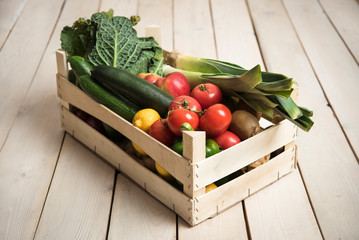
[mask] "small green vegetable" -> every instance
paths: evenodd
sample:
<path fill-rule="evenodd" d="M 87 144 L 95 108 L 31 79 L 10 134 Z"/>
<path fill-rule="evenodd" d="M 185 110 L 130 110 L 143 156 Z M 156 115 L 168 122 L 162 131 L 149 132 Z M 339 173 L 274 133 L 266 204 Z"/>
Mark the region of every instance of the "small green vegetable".
<path fill-rule="evenodd" d="M 206 139 L 206 158 L 211 156 L 220 152 L 220 149 L 218 145 L 214 140 L 210 139 Z M 176 152 L 181 155 L 183 154 L 183 145 L 182 138 L 176 138 L 176 139 L 172 147 L 172 149 Z"/>
<path fill-rule="evenodd" d="M 181 155 L 183 154 L 183 147 L 182 138 L 176 138 L 173 145 L 172 144 L 172 149 L 176 152 Z"/>
<path fill-rule="evenodd" d="M 193 127 L 188 123 L 186 122 L 184 123 L 180 126 L 180 130 L 183 131 L 194 131 Z"/>
<path fill-rule="evenodd" d="M 216 142 L 212 139 L 206 139 L 206 158 L 207 158 L 216 154 L 220 152 L 220 148 Z"/>

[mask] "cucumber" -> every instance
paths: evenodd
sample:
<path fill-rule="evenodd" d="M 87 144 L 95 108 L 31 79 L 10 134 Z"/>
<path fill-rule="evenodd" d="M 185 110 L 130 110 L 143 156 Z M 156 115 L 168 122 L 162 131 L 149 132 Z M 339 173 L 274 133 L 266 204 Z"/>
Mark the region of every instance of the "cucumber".
<path fill-rule="evenodd" d="M 70 65 L 76 76 L 79 77 L 83 75 L 91 75 L 92 66 L 83 58 L 79 56 L 72 56 L 69 60 Z"/>
<path fill-rule="evenodd" d="M 84 58 L 77 56 L 72 56 L 69 60 L 71 66 L 73 70 L 71 70 L 75 73 L 76 77 L 77 78 L 78 78 L 83 75 L 86 75 L 91 76 L 91 71 L 93 68 L 91 64 L 87 62 Z M 111 93 L 117 97 L 126 104 L 131 105 L 132 105 L 137 108 L 133 103 L 123 96 L 114 91 L 111 91 Z M 104 83 L 104 87 L 107 88 L 109 89 L 107 90 L 112 90 L 110 89 Z M 77 79 L 77 84 L 75 85 L 79 86 L 78 81 Z"/>
<path fill-rule="evenodd" d="M 139 109 L 133 105 L 126 103 L 115 96 L 98 84 L 88 75 L 83 75 L 78 78 L 81 89 L 97 102 L 104 105 L 125 119 L 131 122 L 134 116 L 140 109 Z"/>
<path fill-rule="evenodd" d="M 92 66 L 83 58 L 79 56 L 71 56 L 73 57 L 69 58 L 69 62 L 72 69 L 72 71 L 76 77 L 76 80 L 74 84 L 78 87 L 79 87 L 79 77 L 83 75 L 91 75 Z"/>
<path fill-rule="evenodd" d="M 173 97 L 156 86 L 137 76 L 125 70 L 119 69 L 114 67 L 102 65 L 94 68 L 91 73 L 91 77 L 105 87 L 111 88 L 112 91 L 115 91 L 127 97 L 133 103 L 141 108 L 151 108 L 155 110 L 163 117 L 167 116 L 168 111 L 168 107 L 170 103 L 174 98 Z"/>

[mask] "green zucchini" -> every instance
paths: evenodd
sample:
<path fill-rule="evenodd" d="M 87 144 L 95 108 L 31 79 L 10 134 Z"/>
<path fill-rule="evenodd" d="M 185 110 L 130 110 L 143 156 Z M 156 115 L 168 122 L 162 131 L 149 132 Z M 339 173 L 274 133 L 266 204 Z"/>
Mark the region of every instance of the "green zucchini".
<path fill-rule="evenodd" d="M 83 75 L 91 75 L 92 66 L 82 57 L 78 56 L 71 56 L 73 57 L 69 58 L 69 62 L 72 69 L 72 71 L 76 77 L 76 80 L 74 84 L 79 87 L 79 77 Z"/>
<path fill-rule="evenodd" d="M 92 68 L 91 64 L 86 61 L 83 57 L 77 56 L 72 56 L 69 60 L 70 65 L 76 76 L 79 77 L 83 75 L 89 75 L 90 77 Z"/>
<path fill-rule="evenodd" d="M 173 97 L 156 86 L 137 76 L 125 70 L 109 66 L 101 65 L 94 68 L 91 73 L 91 77 L 102 85 L 127 97 L 133 103 L 141 108 L 151 108 L 157 111 L 162 117 L 166 116 L 168 111 L 168 107 L 170 103 L 174 98 Z"/>
<path fill-rule="evenodd" d="M 125 119 L 131 122 L 134 116 L 140 109 L 139 109 L 133 105 L 126 103 L 110 93 L 109 91 L 105 89 L 94 81 L 89 75 L 83 75 L 78 78 L 81 89 L 97 102 L 104 105 Z"/>
<path fill-rule="evenodd" d="M 93 68 L 91 64 L 87 62 L 84 58 L 77 56 L 72 56 L 69 60 L 69 61 L 74 73 L 75 73 L 77 79 L 81 76 L 84 75 L 92 76 L 91 75 L 91 71 Z M 111 93 L 117 97 L 126 104 L 135 106 L 136 107 L 133 103 L 123 96 L 114 91 L 111 91 Z M 108 88 L 108 90 L 112 90 L 110 89 L 104 84 L 105 88 Z M 77 83 L 76 85 L 79 86 L 78 81 L 76 79 Z"/>

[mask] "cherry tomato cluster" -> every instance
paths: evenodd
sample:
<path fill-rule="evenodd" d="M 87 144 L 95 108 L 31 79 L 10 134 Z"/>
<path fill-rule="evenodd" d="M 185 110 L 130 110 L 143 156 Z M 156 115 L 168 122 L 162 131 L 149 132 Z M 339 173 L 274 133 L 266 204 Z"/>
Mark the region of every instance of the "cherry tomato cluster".
<path fill-rule="evenodd" d="M 222 149 L 226 149 L 240 142 L 239 137 L 233 133 L 227 130 L 231 122 L 232 118 L 231 111 L 225 105 L 221 103 L 222 99 L 222 93 L 219 87 L 211 83 L 204 83 L 193 88 L 189 95 L 182 95 L 175 98 L 170 104 L 167 118 L 159 120 L 152 125 L 150 129 L 150 135 L 182 155 L 182 131 L 187 130 L 200 130 L 206 132 L 206 158 L 217 153 Z"/>

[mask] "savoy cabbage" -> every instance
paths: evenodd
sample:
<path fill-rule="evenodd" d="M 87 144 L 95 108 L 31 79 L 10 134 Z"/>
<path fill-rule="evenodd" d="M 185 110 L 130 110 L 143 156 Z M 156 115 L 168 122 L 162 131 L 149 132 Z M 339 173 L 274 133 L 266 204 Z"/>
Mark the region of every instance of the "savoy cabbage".
<path fill-rule="evenodd" d="M 62 29 L 61 36 L 61 48 L 66 51 L 69 57 L 76 55 L 84 57 L 88 62 L 94 66 L 103 65 L 107 65 L 127 70 L 134 74 L 150 72 L 162 76 L 162 72 L 163 58 L 162 49 L 156 41 L 152 37 L 144 38 L 138 38 L 136 30 L 132 27 L 139 21 L 139 17 L 133 17 L 129 18 L 118 16 L 113 16 L 113 11 L 111 10 L 108 12 L 94 13 L 89 20 L 81 18 L 73 23 L 72 27 L 67 26 Z"/>

